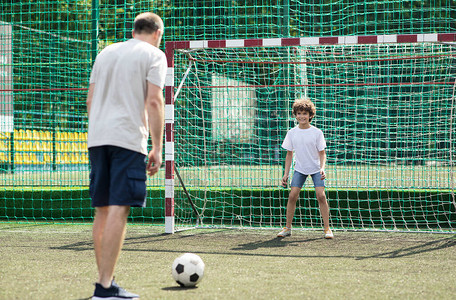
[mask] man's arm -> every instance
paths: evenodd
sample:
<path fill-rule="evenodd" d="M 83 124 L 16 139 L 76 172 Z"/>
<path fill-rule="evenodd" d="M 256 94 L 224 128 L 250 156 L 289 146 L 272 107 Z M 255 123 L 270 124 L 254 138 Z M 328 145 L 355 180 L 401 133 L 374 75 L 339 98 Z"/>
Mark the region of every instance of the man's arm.
<path fill-rule="evenodd" d="M 93 95 L 95 87 L 95 83 L 93 83 L 89 85 L 88 93 L 86 103 L 87 107 L 88 115 L 90 115 L 90 110 L 93 97 Z"/>
<path fill-rule="evenodd" d="M 151 176 L 157 173 L 162 163 L 162 148 L 163 140 L 164 120 L 164 116 L 163 93 L 162 88 L 158 87 L 158 86 L 148 82 L 146 101 L 146 109 L 148 116 L 149 129 L 152 141 L 153 146 L 148 156 L 149 160 L 147 166 L 147 170 L 149 175 Z"/>

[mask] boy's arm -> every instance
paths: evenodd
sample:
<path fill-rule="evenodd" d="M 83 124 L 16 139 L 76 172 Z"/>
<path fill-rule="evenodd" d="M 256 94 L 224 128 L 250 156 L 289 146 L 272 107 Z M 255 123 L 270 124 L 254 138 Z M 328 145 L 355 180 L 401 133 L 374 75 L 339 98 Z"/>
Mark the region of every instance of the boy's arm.
<path fill-rule="evenodd" d="M 287 186 L 288 179 L 291 166 L 292 161 L 293 153 L 292 151 L 287 151 L 287 153 L 285 161 L 285 168 L 284 175 L 282 179 L 282 186 L 285 187 Z"/>
<path fill-rule="evenodd" d="M 322 180 L 326 178 L 325 170 L 326 158 L 326 151 L 324 150 L 320 151 L 319 150 L 320 164 L 320 170 L 321 178 Z"/>

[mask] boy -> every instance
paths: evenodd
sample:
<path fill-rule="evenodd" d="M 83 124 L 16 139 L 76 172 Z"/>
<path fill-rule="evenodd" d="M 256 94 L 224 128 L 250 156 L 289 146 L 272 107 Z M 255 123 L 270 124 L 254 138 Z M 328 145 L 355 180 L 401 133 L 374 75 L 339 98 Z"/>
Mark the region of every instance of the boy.
<path fill-rule="evenodd" d="M 286 227 L 276 236 L 283 237 L 291 235 L 291 228 L 297 201 L 302 187 L 308 175 L 312 177 L 320 210 L 324 225 L 325 238 L 330 239 L 334 237 L 329 225 L 329 207 L 326 198 L 324 189 L 325 185 L 324 180 L 326 176 L 325 172 L 326 154 L 325 150 L 326 144 L 322 131 L 311 125 L 311 120 L 315 116 L 316 110 L 314 103 L 307 99 L 297 99 L 293 105 L 292 111 L 298 123 L 297 126 L 288 131 L 283 143 L 282 147 L 287 150 L 284 175 L 282 181 L 282 186 L 286 187 L 294 150 L 296 157 L 296 163 L 291 185 L 287 206 L 286 218 Z"/>

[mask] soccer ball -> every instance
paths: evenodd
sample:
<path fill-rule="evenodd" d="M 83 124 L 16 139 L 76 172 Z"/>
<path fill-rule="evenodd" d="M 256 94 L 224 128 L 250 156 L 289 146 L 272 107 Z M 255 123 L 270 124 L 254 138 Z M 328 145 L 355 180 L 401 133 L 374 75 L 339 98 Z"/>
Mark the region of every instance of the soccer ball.
<path fill-rule="evenodd" d="M 182 287 L 192 287 L 199 283 L 203 277 L 205 265 L 201 258 L 198 255 L 190 253 L 185 253 L 174 260 L 172 267 L 172 275 L 176 282 Z"/>

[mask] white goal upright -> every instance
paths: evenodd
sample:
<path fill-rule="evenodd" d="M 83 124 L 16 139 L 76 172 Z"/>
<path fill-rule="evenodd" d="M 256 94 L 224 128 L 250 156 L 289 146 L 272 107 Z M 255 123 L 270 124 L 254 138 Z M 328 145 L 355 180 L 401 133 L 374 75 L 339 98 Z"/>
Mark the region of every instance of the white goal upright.
<path fill-rule="evenodd" d="M 430 34 L 324 37 L 166 42 L 168 72 L 165 91 L 166 104 L 165 111 L 165 232 L 171 233 L 179 229 L 197 226 L 220 227 L 277 228 L 284 225 L 288 190 L 279 186 L 283 173 L 285 151 L 280 147 L 286 132 L 296 125 L 290 109 L 297 98 L 308 97 L 316 104 L 317 114 L 311 123 L 323 131 L 327 141 L 326 194 L 329 202 L 331 224 L 335 229 L 423 231 L 454 232 L 456 227 L 455 176 L 455 121 L 456 33 Z M 321 228 L 322 224 L 312 184 L 310 179 L 303 188 L 293 223 L 294 228 Z"/>

